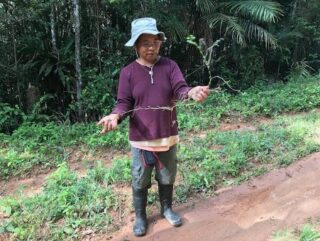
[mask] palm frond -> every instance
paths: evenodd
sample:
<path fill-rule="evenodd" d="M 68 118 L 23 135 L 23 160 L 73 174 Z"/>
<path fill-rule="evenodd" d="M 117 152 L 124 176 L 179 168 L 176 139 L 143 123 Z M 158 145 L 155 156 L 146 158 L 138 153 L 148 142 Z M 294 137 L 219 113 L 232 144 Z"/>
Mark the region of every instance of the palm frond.
<path fill-rule="evenodd" d="M 258 25 L 250 21 L 246 20 L 244 21 L 242 21 L 241 24 L 242 25 L 248 39 L 256 39 L 260 42 L 265 43 L 266 48 L 275 48 L 277 45 L 276 39 L 274 35 L 273 35 L 265 29 Z"/>
<path fill-rule="evenodd" d="M 215 0 L 196 0 L 196 6 L 200 11 L 201 12 L 205 14 L 205 13 L 214 12 L 216 8 L 217 5 Z"/>
<path fill-rule="evenodd" d="M 255 20 L 261 22 L 276 22 L 283 14 L 283 10 L 282 12 L 281 6 L 278 2 L 259 0 L 249 0 L 247 1 L 227 1 L 220 3 L 220 8 L 223 8 L 228 9 L 236 14 L 239 14 L 245 16 L 249 16 Z"/>
<path fill-rule="evenodd" d="M 244 45 L 246 44 L 245 40 L 244 31 L 243 27 L 238 23 L 239 21 L 238 17 L 232 16 L 227 15 L 222 13 L 219 13 L 209 17 L 207 17 L 207 20 L 210 28 L 214 28 L 219 26 L 220 30 L 220 33 L 224 28 L 226 33 L 230 32 L 232 36 L 232 38 L 236 40 L 240 45 Z"/>
<path fill-rule="evenodd" d="M 309 78 L 312 72 L 314 72 L 314 69 L 309 65 L 308 65 L 307 61 L 303 60 L 302 61 L 296 62 L 292 64 L 290 72 L 288 76 L 286 77 L 289 79 L 305 79 Z"/>

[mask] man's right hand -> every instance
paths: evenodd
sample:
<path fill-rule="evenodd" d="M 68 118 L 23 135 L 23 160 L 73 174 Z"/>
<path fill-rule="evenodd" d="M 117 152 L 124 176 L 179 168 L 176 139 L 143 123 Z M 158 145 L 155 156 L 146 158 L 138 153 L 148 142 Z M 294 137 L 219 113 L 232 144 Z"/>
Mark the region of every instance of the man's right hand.
<path fill-rule="evenodd" d="M 103 134 L 104 134 L 115 129 L 117 127 L 120 116 L 119 114 L 111 114 L 102 118 L 97 124 L 97 125 L 101 125 L 103 127 L 100 133 Z"/>
<path fill-rule="evenodd" d="M 208 97 L 209 93 L 209 86 L 196 86 L 190 90 L 188 94 L 189 98 L 191 98 L 198 102 L 202 102 Z"/>

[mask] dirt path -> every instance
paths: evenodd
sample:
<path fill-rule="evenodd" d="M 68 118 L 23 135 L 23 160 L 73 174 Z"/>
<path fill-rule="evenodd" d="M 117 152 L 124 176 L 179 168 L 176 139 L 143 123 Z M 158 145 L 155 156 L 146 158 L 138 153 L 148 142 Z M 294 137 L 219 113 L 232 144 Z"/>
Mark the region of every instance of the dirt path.
<path fill-rule="evenodd" d="M 287 168 L 276 170 L 249 182 L 233 188 L 222 191 L 215 197 L 192 204 L 188 204 L 175 208 L 182 216 L 184 224 L 178 228 L 173 228 L 157 215 L 149 217 L 149 227 L 148 234 L 144 237 L 138 239 L 131 234 L 132 222 L 112 237 L 108 237 L 106 240 L 111 240 L 132 241 L 136 240 L 143 241 L 201 241 L 266 241 L 274 231 L 284 229 L 287 227 L 296 227 L 306 222 L 310 218 L 320 217 L 320 153 L 316 153 L 299 161 Z"/>

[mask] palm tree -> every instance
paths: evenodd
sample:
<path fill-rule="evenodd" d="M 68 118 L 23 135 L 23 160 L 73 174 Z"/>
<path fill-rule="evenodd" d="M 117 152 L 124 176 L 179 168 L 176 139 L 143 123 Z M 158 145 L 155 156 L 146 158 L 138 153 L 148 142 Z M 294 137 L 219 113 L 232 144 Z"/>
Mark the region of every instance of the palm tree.
<path fill-rule="evenodd" d="M 275 23 L 283 14 L 280 4 L 274 1 L 256 0 L 231 0 L 227 1 L 209 0 L 196 0 L 196 6 L 202 13 L 209 26 L 210 29 L 218 31 L 222 35 L 231 35 L 232 39 L 241 45 L 246 45 L 247 41 L 256 40 L 265 44 L 266 47 L 276 47 L 276 42 L 275 38 L 265 27 L 270 23 Z"/>

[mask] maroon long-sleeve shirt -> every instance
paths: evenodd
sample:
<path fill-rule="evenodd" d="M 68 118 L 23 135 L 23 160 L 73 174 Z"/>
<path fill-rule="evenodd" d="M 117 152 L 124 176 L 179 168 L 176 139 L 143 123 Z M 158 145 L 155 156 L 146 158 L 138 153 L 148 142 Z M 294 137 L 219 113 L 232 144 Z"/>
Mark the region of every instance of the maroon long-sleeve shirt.
<path fill-rule="evenodd" d="M 122 120 L 128 114 L 130 115 L 129 126 L 129 140 L 136 141 L 152 140 L 172 136 L 178 134 L 178 126 L 176 112 L 176 107 L 172 110 L 160 109 L 152 109 L 159 107 L 173 107 L 176 101 L 186 99 L 188 91 L 191 89 L 187 84 L 177 64 L 169 58 L 161 57 L 152 69 L 142 65 L 134 61 L 122 69 L 120 73 L 117 98 L 117 102 L 112 113 L 121 115 Z"/>

